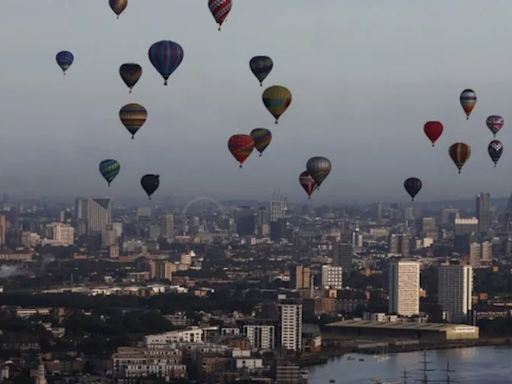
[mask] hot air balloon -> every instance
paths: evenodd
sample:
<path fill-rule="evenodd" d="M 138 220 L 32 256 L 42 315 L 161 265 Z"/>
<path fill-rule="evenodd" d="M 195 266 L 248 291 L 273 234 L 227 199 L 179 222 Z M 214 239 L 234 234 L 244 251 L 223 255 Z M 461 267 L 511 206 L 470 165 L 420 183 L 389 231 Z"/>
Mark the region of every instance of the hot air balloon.
<path fill-rule="evenodd" d="M 503 151 L 503 144 L 498 140 L 494 140 L 489 143 L 488 150 L 488 152 L 493 162 L 495 167 L 496 167 L 497 163 L 502 155 Z"/>
<path fill-rule="evenodd" d="M 275 118 L 275 123 L 277 124 L 280 117 L 287 109 L 290 105 L 292 101 L 292 95 L 290 91 L 285 87 L 281 86 L 271 86 L 264 91 L 262 95 L 262 99 L 264 104 L 267 109 Z"/>
<path fill-rule="evenodd" d="M 125 10 L 128 4 L 128 0 L 109 0 L 109 4 L 113 12 L 116 14 L 118 19 L 119 19 L 120 14 Z"/>
<path fill-rule="evenodd" d="M 465 89 L 461 94 L 460 97 L 460 101 L 461 105 L 465 112 L 468 119 L 477 102 L 477 98 L 476 94 L 473 90 L 469 89 Z"/>
<path fill-rule="evenodd" d="M 309 159 L 306 165 L 306 169 L 317 185 L 318 190 L 320 186 L 329 174 L 331 172 L 332 166 L 330 160 L 324 157 L 314 157 Z"/>
<path fill-rule="evenodd" d="M 71 52 L 67 51 L 61 51 L 57 53 L 56 57 L 56 61 L 59 66 L 62 70 L 65 76 L 66 72 L 73 63 L 74 61 L 74 56 Z"/>
<path fill-rule="evenodd" d="M 111 159 L 107 159 L 100 162 L 99 166 L 99 170 L 101 174 L 107 182 L 109 187 L 110 187 L 111 182 L 113 181 L 120 171 L 120 164 L 118 161 Z"/>
<path fill-rule="evenodd" d="M 122 79 L 125 83 L 129 89 L 129 93 L 131 93 L 133 88 L 141 77 L 142 73 L 142 69 L 139 64 L 131 63 L 125 63 L 120 66 L 119 72 Z"/>
<path fill-rule="evenodd" d="M 411 197 L 413 202 L 415 197 L 418 194 L 422 187 L 422 183 L 421 180 L 415 177 L 407 178 L 404 182 L 404 187 L 407 192 Z"/>
<path fill-rule="evenodd" d="M 249 135 L 242 134 L 238 134 L 230 137 L 228 141 L 228 148 L 231 153 L 240 164 L 239 168 L 242 168 L 242 165 L 252 152 L 254 148 L 254 142 L 253 138 Z"/>
<path fill-rule="evenodd" d="M 428 121 L 424 126 L 424 131 L 426 135 L 432 143 L 432 147 L 434 147 L 435 143 L 439 138 L 443 132 L 443 126 L 441 122 L 437 121 Z"/>
<path fill-rule="evenodd" d="M 130 103 L 122 107 L 119 113 L 120 118 L 123 124 L 126 128 L 132 135 L 133 140 L 136 133 L 144 124 L 146 120 L 148 115 L 147 111 L 144 107 L 139 104 L 134 103 Z"/>
<path fill-rule="evenodd" d="M 498 115 L 490 115 L 486 120 L 486 125 L 493 134 L 495 138 L 496 135 L 504 125 L 504 118 Z"/>
<path fill-rule="evenodd" d="M 148 54 L 150 60 L 152 64 L 165 80 L 164 85 L 167 85 L 167 80 L 180 65 L 184 56 L 183 48 L 177 43 L 172 41 L 163 40 L 155 43 L 150 47 Z"/>
<path fill-rule="evenodd" d="M 232 6 L 232 0 L 208 0 L 208 6 L 215 20 L 219 26 L 218 28 L 219 32 L 223 23 L 231 10 Z"/>
<path fill-rule="evenodd" d="M 462 168 L 469 158 L 471 154 L 471 150 L 470 146 L 464 143 L 459 142 L 451 145 L 449 149 L 449 155 L 453 162 L 454 162 L 460 173 Z"/>
<path fill-rule="evenodd" d="M 250 134 L 254 141 L 254 145 L 255 149 L 261 154 L 259 156 L 261 157 L 263 152 L 268 146 L 271 142 L 272 138 L 272 134 L 271 131 L 265 128 L 257 128 L 252 130 Z"/>
<path fill-rule="evenodd" d="M 140 182 L 142 187 L 147 194 L 149 198 L 150 201 L 153 194 L 158 188 L 160 183 L 159 180 L 159 175 L 146 174 L 141 178 L 141 182 Z"/>
<path fill-rule="evenodd" d="M 250 61 L 250 68 L 255 77 L 259 80 L 261 86 L 266 77 L 269 75 L 273 68 L 273 61 L 270 57 L 266 56 L 254 56 Z"/>
<path fill-rule="evenodd" d="M 302 172 L 299 177 L 299 181 L 301 185 L 307 194 L 308 195 L 308 199 L 311 199 L 311 195 L 312 195 L 317 185 L 316 185 L 315 181 L 311 176 L 307 170 L 303 172 Z"/>

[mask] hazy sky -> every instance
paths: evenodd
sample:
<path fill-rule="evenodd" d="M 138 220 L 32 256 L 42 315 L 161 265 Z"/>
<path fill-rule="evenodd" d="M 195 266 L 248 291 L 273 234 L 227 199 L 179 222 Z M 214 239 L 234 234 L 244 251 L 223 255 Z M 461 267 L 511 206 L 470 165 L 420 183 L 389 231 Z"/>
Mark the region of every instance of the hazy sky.
<path fill-rule="evenodd" d="M 161 174 L 161 186 L 154 196 L 210 194 L 219 198 L 240 197 L 269 198 L 274 190 L 280 190 L 294 199 L 306 199 L 297 179 L 311 156 L 327 156 L 333 163 L 333 171 L 314 197 L 316 202 L 333 201 L 407 200 L 402 181 L 411 176 L 422 178 L 424 186 L 417 200 L 430 200 L 471 197 L 483 190 L 498 198 L 511 193 L 512 121 L 507 113 L 512 106 L 511 0 L 386 0 L 343 1 L 339 0 L 237 0 L 220 34 L 204 0 L 132 0 L 118 21 L 105 0 L 28 0 L 4 2 L 0 7 L 0 60 L 1 86 L 0 191 L 38 195 L 144 196 L 138 180 L 145 173 Z M 274 58 L 274 69 L 264 85 L 284 84 L 293 92 L 293 102 L 276 127 L 261 101 L 262 89 L 248 68 L 248 59 L 261 53 Z M 241 170 L 227 149 L 226 140 L 234 133 L 249 133 L 254 127 L 269 127 L 275 138 L 261 159 L 254 152 Z M 168 88 L 150 63 L 146 52 L 151 44 L 167 38 L 181 44 L 186 54 L 180 68 L 171 76 Z M 119 120 L 118 109 L 128 102 L 138 102 L 148 109 L 149 119 L 133 141 Z M 495 170 L 486 150 L 492 136 L 484 124 L 489 114 L 501 114 L 506 122 L 498 137 L 504 144 L 504 155 Z M 125 62 L 140 62 L 145 72 L 131 95 L 117 73 L 119 65 Z M 459 176 L 448 155 L 448 147 L 459 140 L 470 144 L 474 153 Z M 121 172 L 109 190 L 98 172 L 98 163 L 109 157 L 121 162 Z M 434 149 L 423 133 L 424 122 L 439 119 L 445 124 L 445 132 Z M 466 88 L 475 89 L 478 103 L 468 123 L 459 103 L 459 93 Z M 64 78 L 54 59 L 59 50 L 71 50 L 75 56 L 75 62 Z"/>

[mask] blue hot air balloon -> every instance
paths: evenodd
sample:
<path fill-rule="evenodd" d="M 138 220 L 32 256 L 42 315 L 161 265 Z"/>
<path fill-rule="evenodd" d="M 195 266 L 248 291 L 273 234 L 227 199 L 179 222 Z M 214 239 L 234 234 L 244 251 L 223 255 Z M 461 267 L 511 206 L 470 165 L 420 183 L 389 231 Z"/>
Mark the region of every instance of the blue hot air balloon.
<path fill-rule="evenodd" d="M 251 70 L 254 75 L 259 81 L 261 86 L 266 77 L 269 75 L 273 68 L 273 62 L 271 58 L 267 56 L 256 56 L 251 59 L 249 64 Z"/>
<path fill-rule="evenodd" d="M 183 48 L 177 42 L 163 40 L 155 43 L 150 48 L 148 54 L 152 64 L 165 80 L 164 85 L 167 85 L 167 80 L 180 65 L 184 56 Z"/>
<path fill-rule="evenodd" d="M 73 63 L 74 59 L 74 57 L 72 53 L 68 51 L 60 51 L 56 56 L 56 61 L 59 66 L 62 70 L 65 76 L 66 72 Z"/>

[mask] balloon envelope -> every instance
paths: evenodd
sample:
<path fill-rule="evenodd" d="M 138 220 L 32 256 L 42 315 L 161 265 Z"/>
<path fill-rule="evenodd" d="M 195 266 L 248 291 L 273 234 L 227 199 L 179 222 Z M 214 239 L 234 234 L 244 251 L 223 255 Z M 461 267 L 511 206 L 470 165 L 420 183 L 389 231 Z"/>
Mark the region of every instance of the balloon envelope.
<path fill-rule="evenodd" d="M 404 182 L 404 187 L 407 192 L 411 197 L 413 202 L 415 197 L 418 194 L 422 187 L 422 183 L 421 180 L 415 177 L 407 178 Z"/>
<path fill-rule="evenodd" d="M 451 145 L 449 149 L 449 155 L 452 160 L 458 169 L 460 174 L 462 168 L 469 158 L 471 154 L 471 150 L 470 146 L 464 143 L 459 142 Z"/>
<path fill-rule="evenodd" d="M 310 199 L 316 187 L 316 183 L 307 170 L 302 172 L 299 176 L 299 182 L 307 194 L 309 199 Z"/>
<path fill-rule="evenodd" d="M 494 140 L 489 143 L 488 148 L 488 152 L 495 166 L 499 160 L 502 155 L 503 151 L 503 144 L 498 140 Z"/>
<path fill-rule="evenodd" d="M 56 61 L 59 66 L 62 70 L 65 73 L 73 63 L 74 61 L 74 56 L 71 52 L 67 51 L 61 51 L 57 53 L 56 57 Z"/>
<path fill-rule="evenodd" d="M 441 122 L 437 121 L 428 121 L 424 126 L 424 131 L 426 135 L 432 143 L 433 147 L 435 143 L 439 138 L 443 132 L 443 126 Z"/>
<path fill-rule="evenodd" d="M 486 120 L 486 124 L 489 129 L 493 134 L 495 136 L 500 131 L 504 124 L 504 118 L 498 115 L 490 115 Z"/>
<path fill-rule="evenodd" d="M 266 56 L 254 56 L 250 61 L 250 68 L 255 77 L 259 80 L 261 86 L 266 77 L 269 75 L 273 68 L 273 61 L 270 57 Z"/>
<path fill-rule="evenodd" d="M 331 171 L 332 167 L 330 160 L 324 157 L 314 157 L 309 159 L 306 165 L 306 169 L 311 176 L 314 180 L 317 185 L 317 190 L 323 182 Z"/>
<path fill-rule="evenodd" d="M 148 175 L 144 175 L 141 179 L 141 185 L 144 190 L 147 194 L 150 200 L 152 196 L 159 186 L 159 175 L 146 174 Z"/>
<path fill-rule="evenodd" d="M 230 137 L 228 141 L 228 148 L 231 153 L 236 160 L 240 163 L 240 168 L 242 168 L 242 165 L 250 155 L 254 148 L 254 142 L 253 138 L 249 135 L 242 134 L 238 134 Z"/>
<path fill-rule="evenodd" d="M 277 124 L 280 117 L 288 108 L 292 101 L 292 95 L 290 91 L 285 87 L 276 85 L 268 88 L 263 92 L 262 97 L 263 102 L 268 111 L 276 118 L 275 123 Z"/>
<path fill-rule="evenodd" d="M 164 79 L 164 85 L 167 85 L 167 80 L 175 71 L 180 65 L 184 57 L 184 52 L 182 47 L 178 43 L 168 40 L 164 40 L 154 43 L 150 48 L 148 54 L 151 63 Z"/>
<path fill-rule="evenodd" d="M 141 77 L 142 73 L 142 69 L 139 64 L 131 63 L 125 63 L 120 66 L 119 72 L 122 79 L 127 86 L 130 90 L 130 94 L 132 89 Z"/>
<path fill-rule="evenodd" d="M 118 17 L 119 19 L 119 16 L 126 8 L 128 4 L 128 0 L 109 0 L 109 4 L 112 10 Z"/>
<path fill-rule="evenodd" d="M 254 141 L 254 146 L 256 150 L 260 153 L 260 157 L 263 152 L 268 146 L 271 142 L 272 138 L 272 134 L 271 131 L 265 128 L 257 128 L 252 130 L 250 134 Z"/>
<path fill-rule="evenodd" d="M 132 135 L 132 140 L 137 132 L 144 124 L 147 118 L 148 114 L 146 109 L 142 105 L 134 103 L 130 103 L 122 107 L 119 113 L 120 118 L 123 124 L 126 128 Z"/>
<path fill-rule="evenodd" d="M 219 32 L 221 29 L 221 27 L 232 8 L 232 0 L 208 0 L 208 6 L 216 22 L 219 26 Z"/>
<path fill-rule="evenodd" d="M 477 101 L 477 97 L 475 92 L 470 89 L 466 89 L 461 93 L 460 98 L 460 102 L 463 109 L 466 114 L 467 118 L 468 119 L 475 106 Z"/>
<path fill-rule="evenodd" d="M 108 159 L 101 161 L 99 165 L 99 170 L 101 174 L 107 182 L 109 187 L 112 181 L 113 181 L 120 171 L 120 165 L 118 161 L 111 159 Z"/>

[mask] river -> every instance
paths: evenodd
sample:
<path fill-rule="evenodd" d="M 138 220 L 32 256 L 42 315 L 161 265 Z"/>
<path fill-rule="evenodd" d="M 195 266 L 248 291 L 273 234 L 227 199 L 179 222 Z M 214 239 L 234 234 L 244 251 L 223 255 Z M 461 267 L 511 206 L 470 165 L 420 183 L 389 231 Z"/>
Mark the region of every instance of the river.
<path fill-rule="evenodd" d="M 395 382 L 402 383 L 401 375 L 405 366 L 409 377 L 406 383 L 415 384 L 416 380 L 422 377 L 423 373 L 418 370 L 422 369 L 424 357 L 423 352 L 412 352 L 410 353 L 387 354 L 388 358 L 380 359 L 371 355 L 365 355 L 349 354 L 342 357 L 333 359 L 324 365 L 309 367 L 309 384 L 329 384 L 330 380 L 334 379 L 336 384 L 371 384 L 373 378 L 387 382 Z M 450 364 L 450 370 L 456 371 L 450 373 L 451 379 L 466 384 L 482 384 L 486 383 L 499 384 L 510 384 L 512 380 L 512 347 L 475 347 L 469 348 L 434 351 L 427 351 L 428 369 L 436 370 L 428 373 L 428 378 L 434 380 L 445 380 L 446 376 L 445 372 L 448 359 Z M 348 361 L 349 356 L 356 359 Z M 365 361 L 359 361 L 360 357 Z"/>

